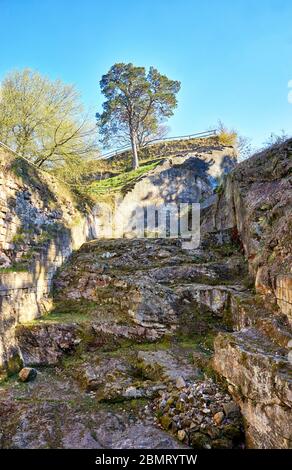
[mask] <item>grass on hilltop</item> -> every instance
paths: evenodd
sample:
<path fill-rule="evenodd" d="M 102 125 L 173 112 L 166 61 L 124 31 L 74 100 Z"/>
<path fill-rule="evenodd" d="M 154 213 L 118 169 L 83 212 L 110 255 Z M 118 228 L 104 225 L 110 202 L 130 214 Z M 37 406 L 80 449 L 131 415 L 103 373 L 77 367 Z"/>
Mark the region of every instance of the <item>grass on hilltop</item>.
<path fill-rule="evenodd" d="M 89 185 L 89 192 L 95 194 L 106 194 L 109 192 L 114 192 L 118 191 L 122 192 L 130 185 L 134 183 L 142 176 L 153 169 L 158 165 L 161 160 L 156 160 L 146 164 L 140 166 L 138 169 L 134 170 L 126 171 L 116 176 L 99 181 L 95 181 Z"/>

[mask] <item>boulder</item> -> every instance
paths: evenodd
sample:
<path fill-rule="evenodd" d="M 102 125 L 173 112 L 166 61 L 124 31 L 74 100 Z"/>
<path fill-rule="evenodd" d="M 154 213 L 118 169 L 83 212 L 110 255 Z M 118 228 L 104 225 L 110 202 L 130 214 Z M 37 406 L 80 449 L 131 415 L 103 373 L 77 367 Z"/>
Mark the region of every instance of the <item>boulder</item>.
<path fill-rule="evenodd" d="M 37 374 L 37 373 L 36 369 L 28 367 L 23 367 L 25 368 L 22 368 L 18 375 L 21 382 L 28 382 L 32 381 L 36 378 Z"/>

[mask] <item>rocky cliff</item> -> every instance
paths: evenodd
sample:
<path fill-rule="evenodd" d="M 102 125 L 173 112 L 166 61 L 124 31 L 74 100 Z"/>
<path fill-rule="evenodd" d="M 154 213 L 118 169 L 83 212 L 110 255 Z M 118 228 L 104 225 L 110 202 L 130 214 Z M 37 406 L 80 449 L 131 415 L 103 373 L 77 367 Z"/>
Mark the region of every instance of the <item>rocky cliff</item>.
<path fill-rule="evenodd" d="M 201 180 L 202 224 L 201 246 L 196 249 L 183 249 L 181 239 L 98 239 L 83 244 L 62 266 L 54 277 L 51 295 L 52 306 L 42 318 L 8 316 L 2 323 L 2 335 L 13 332 L 13 345 L 26 366 L 37 368 L 37 380 L 20 384 L 14 377 L 0 388 L 1 411 L 0 420 L 2 448 L 20 447 L 161 448 L 191 447 L 198 448 L 292 448 L 291 420 L 292 390 L 291 363 L 289 354 L 292 337 L 291 322 L 291 170 L 292 141 L 288 141 L 239 164 L 213 192 L 214 175 L 202 170 L 202 160 L 194 165 L 196 155 L 189 155 L 165 162 L 131 188 L 125 197 L 140 203 L 152 197 L 157 203 L 195 198 L 193 180 Z M 7 247 L 3 254 L 13 263 Z M 42 202 L 41 195 L 34 204 Z"/>
<path fill-rule="evenodd" d="M 57 269 L 71 253 L 73 249 L 77 248 L 85 241 L 96 236 L 97 223 L 93 211 L 78 199 L 67 187 L 45 173 L 28 164 L 24 159 L 16 157 L 2 148 L 0 154 L 0 307 L 1 311 L 0 326 L 0 369 L 5 375 L 6 371 L 12 372 L 18 369 L 21 359 L 15 338 L 15 327 L 19 322 L 32 320 L 45 312 L 48 306 L 52 278 Z"/>
<path fill-rule="evenodd" d="M 240 164 L 236 168 L 226 179 L 225 183 L 221 186 L 216 203 L 205 214 L 202 229 L 208 232 L 217 231 L 229 228 L 236 229 L 249 264 L 250 271 L 254 278 L 257 291 L 275 298 L 283 312 L 291 322 L 292 309 L 291 300 L 291 276 L 292 254 L 291 249 L 292 241 L 291 236 L 292 230 L 292 194 L 291 190 L 292 152 L 292 139 L 287 142 L 256 155 Z"/>
<path fill-rule="evenodd" d="M 32 320 L 49 310 L 51 301 L 49 297 L 52 279 L 58 267 L 62 265 L 73 250 L 78 248 L 87 240 L 108 235 L 109 224 L 102 211 L 98 211 L 98 205 L 89 206 L 85 199 L 77 196 L 70 187 L 28 163 L 5 148 L 1 147 L 0 162 L 0 293 L 2 319 L 0 323 L 1 338 L 0 343 L 0 369 L 5 376 L 6 371 L 11 373 L 20 367 L 21 357 L 15 338 L 15 327 L 20 322 Z M 210 195 L 215 178 L 228 171 L 235 162 L 233 149 L 213 143 L 213 147 L 196 145 L 196 151 L 190 155 L 178 158 L 174 166 L 169 159 L 161 164 L 153 176 L 149 175 L 135 186 L 122 201 L 117 210 L 120 216 L 130 220 L 131 202 L 141 206 L 141 184 L 153 203 L 158 203 L 153 193 L 159 189 L 163 180 L 168 187 L 167 194 L 160 195 L 160 203 L 169 201 L 178 195 L 199 199 L 196 179 L 200 179 L 203 190 L 199 194 Z M 189 182 L 193 180 L 194 184 L 188 189 Z"/>
<path fill-rule="evenodd" d="M 150 207 L 155 207 L 158 211 L 165 208 L 166 204 L 171 211 L 171 204 L 175 205 L 173 211 L 177 211 L 177 205 L 184 203 L 199 203 L 206 208 L 214 201 L 214 190 L 224 176 L 228 174 L 236 164 L 237 159 L 233 148 L 216 142 L 211 145 L 197 145 L 182 154 L 178 154 L 171 157 L 162 159 L 156 164 L 155 168 L 143 174 L 131 184 L 127 184 L 120 193 L 116 193 L 116 213 L 118 217 L 118 225 L 121 231 L 115 235 L 119 237 L 125 235 L 129 237 L 139 236 L 133 228 L 137 221 L 137 212 L 139 212 L 138 219 L 144 217 L 143 211 Z M 100 212 L 101 235 L 109 238 L 108 222 L 109 218 L 104 216 L 107 212 L 102 208 Z"/>
<path fill-rule="evenodd" d="M 230 228 L 236 236 L 248 261 L 249 270 L 254 280 L 257 295 L 254 300 L 246 305 L 232 305 L 234 333 L 217 336 L 215 343 L 214 368 L 226 379 L 230 389 L 240 405 L 245 419 L 247 443 L 251 447 L 291 447 L 291 422 L 292 386 L 291 363 L 288 359 L 291 346 L 292 278 L 292 139 L 283 144 L 272 148 L 259 154 L 240 164 L 227 178 L 214 205 L 204 213 L 203 229 L 209 232 Z"/>

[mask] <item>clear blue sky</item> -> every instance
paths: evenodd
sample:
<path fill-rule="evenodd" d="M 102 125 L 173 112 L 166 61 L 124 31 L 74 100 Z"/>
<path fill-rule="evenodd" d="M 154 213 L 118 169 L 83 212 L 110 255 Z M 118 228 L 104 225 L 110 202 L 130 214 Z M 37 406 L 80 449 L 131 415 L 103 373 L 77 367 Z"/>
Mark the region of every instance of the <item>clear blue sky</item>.
<path fill-rule="evenodd" d="M 242 134 L 252 137 L 256 145 L 261 144 L 272 131 L 278 133 L 282 128 L 292 135 L 292 104 L 288 104 L 288 81 L 292 79 L 292 0 L 208 0 L 103 0 L 0 0 L 0 81 L 10 69 L 29 67 L 48 75 L 75 84 L 81 92 L 85 104 L 95 111 L 101 106 L 102 98 L 99 93 L 99 79 L 114 62 L 132 62 L 137 65 L 154 66 L 167 75 L 182 82 L 178 108 L 170 122 L 172 136 L 209 128 L 220 119 L 229 126 L 237 128 Z"/>

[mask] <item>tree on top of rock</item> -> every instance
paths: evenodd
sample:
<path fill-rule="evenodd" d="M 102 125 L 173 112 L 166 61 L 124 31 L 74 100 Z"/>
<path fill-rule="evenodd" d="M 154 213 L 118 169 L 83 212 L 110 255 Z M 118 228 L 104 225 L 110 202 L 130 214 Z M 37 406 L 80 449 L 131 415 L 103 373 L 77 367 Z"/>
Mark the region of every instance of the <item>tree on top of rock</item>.
<path fill-rule="evenodd" d="M 139 165 L 138 156 L 138 149 L 141 139 L 141 135 L 153 135 L 159 131 L 159 126 L 163 120 L 173 115 L 173 111 L 177 104 L 176 95 L 180 88 L 180 82 L 171 80 L 167 77 L 159 73 L 157 69 L 150 67 L 148 74 L 144 67 L 137 67 L 132 64 L 119 63 L 112 66 L 108 73 L 103 76 L 100 82 L 101 91 L 107 99 L 103 104 L 103 110 L 102 114 L 97 113 L 97 118 L 102 141 L 104 145 L 108 145 L 111 140 L 120 142 L 124 142 L 125 137 L 130 141 L 132 149 L 132 163 L 133 169 L 137 169 Z"/>

